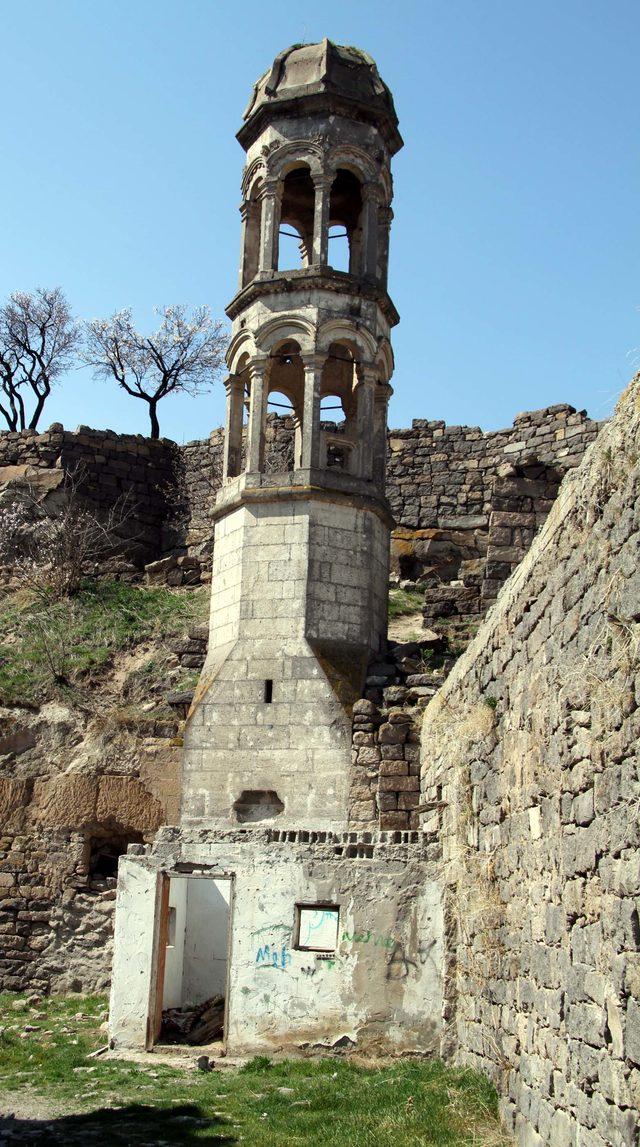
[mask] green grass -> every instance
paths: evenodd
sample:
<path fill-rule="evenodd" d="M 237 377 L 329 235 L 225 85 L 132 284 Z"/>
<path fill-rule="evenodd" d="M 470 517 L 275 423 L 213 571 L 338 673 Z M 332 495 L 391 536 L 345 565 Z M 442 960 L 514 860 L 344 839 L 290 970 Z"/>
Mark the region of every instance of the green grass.
<path fill-rule="evenodd" d="M 399 588 L 389 589 L 388 608 L 388 614 L 389 618 L 396 618 L 419 612 L 421 612 L 424 602 L 424 593 L 419 591 L 404 590 Z"/>
<path fill-rule="evenodd" d="M 5 594 L 0 601 L 0 703 L 39 702 L 60 688 L 73 686 L 108 666 L 114 654 L 150 639 L 166 639 L 183 632 L 194 622 L 202 620 L 207 606 L 207 590 L 173 591 L 164 587 L 141 587 L 113 581 L 87 581 L 74 597 L 45 605 L 26 590 Z"/>
<path fill-rule="evenodd" d="M 507 1144 L 498 1127 L 496 1095 L 486 1079 L 473 1072 L 448 1068 L 441 1061 L 399 1060 L 372 1067 L 341 1058 L 272 1061 L 261 1055 L 237 1069 L 199 1073 L 160 1064 L 151 1055 L 141 1064 L 86 1056 L 106 1039 L 98 1027 L 107 1001 L 99 997 L 50 998 L 16 1013 L 11 1004 L 22 996 L 0 995 L 0 1078 L 0 1110 L 18 1110 L 16 1119 L 0 1122 L 0 1139 L 4 1130 L 25 1134 L 36 1115 L 48 1124 L 42 1135 L 49 1144 L 83 1144 L 97 1135 L 104 1143 L 135 1145 L 243 1143 L 253 1147 L 290 1147 L 321 1144 L 325 1147 L 457 1147 Z M 23 1027 L 30 1023 L 39 1030 L 26 1034 Z"/>

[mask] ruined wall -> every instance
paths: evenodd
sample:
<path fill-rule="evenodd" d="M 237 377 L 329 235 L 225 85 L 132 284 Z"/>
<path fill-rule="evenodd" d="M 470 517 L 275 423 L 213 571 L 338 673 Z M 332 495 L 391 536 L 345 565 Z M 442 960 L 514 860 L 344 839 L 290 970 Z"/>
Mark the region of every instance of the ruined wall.
<path fill-rule="evenodd" d="M 472 531 L 486 528 L 491 505 L 492 482 L 498 468 L 502 463 L 518 464 L 533 457 L 545 465 L 556 465 L 564 471 L 578 465 L 587 446 L 593 441 L 602 425 L 567 404 L 560 404 L 516 416 L 512 427 L 495 431 L 484 431 L 477 427 L 447 426 L 444 422 L 414 419 L 410 429 L 390 430 L 387 492 L 395 518 L 402 525 L 413 529 L 426 528 L 455 529 Z"/>
<path fill-rule="evenodd" d="M 179 800 L 179 751 L 167 737 L 178 729 L 148 725 L 144 741 L 135 741 L 128 732 L 104 734 L 105 718 L 98 717 L 85 728 L 82 718 L 55 701 L 34 712 L 18 709 L 0 709 L 0 923 L 0 982 L 3 990 L 101 990 L 109 983 L 111 958 L 117 858 L 132 841 L 150 840 L 161 825 L 177 815 Z"/>
<path fill-rule="evenodd" d="M 565 479 L 551 514 L 472 643 L 426 711 L 422 734 L 424 828 L 441 833 L 447 904 L 446 1045 L 463 1061 L 491 1074 L 502 1094 L 504 1113 L 520 1144 L 583 1144 L 593 1147 L 632 1147 L 640 1130 L 640 821 L 639 704 L 640 542 L 640 379 L 622 397 L 615 419 L 605 428 L 580 467 Z"/>
<path fill-rule="evenodd" d="M 65 474 L 74 475 L 82 498 L 98 510 L 107 510 L 126 497 L 127 519 L 119 530 L 122 536 L 121 554 L 125 560 L 119 564 L 125 571 L 128 564 L 133 572 L 174 544 L 179 536 L 185 514 L 181 475 L 183 465 L 179 449 L 169 440 L 155 440 L 80 427 L 75 432 L 65 431 L 60 424 L 53 424 L 48 431 L 38 434 L 32 431 L 0 433 L 0 485 L 19 478 L 34 484 L 43 493 L 53 494 L 63 483 Z"/>
<path fill-rule="evenodd" d="M 157 963 L 153 947 L 153 913 L 158 870 L 179 871 L 215 878 L 234 876 L 229 975 L 228 1052 L 238 1054 L 356 1049 L 369 1054 L 438 1051 L 442 1002 L 441 967 L 443 936 L 440 890 L 437 879 L 438 843 L 417 832 L 372 833 L 261 829 L 256 826 L 229 832 L 169 827 L 162 829 L 151 847 L 132 847 L 121 865 L 116 914 L 116 936 L 109 1032 L 117 1047 L 144 1047 Z M 296 905 L 317 905 L 339 909 L 336 949 L 324 952 L 299 947 L 296 936 Z"/>
<path fill-rule="evenodd" d="M 433 569 L 441 582 L 474 573 L 468 563 L 487 556 L 495 477 L 501 465 L 517 466 L 533 459 L 561 474 L 577 464 L 602 425 L 565 404 L 517 416 L 511 428 L 492 432 L 466 427 L 448 427 L 442 422 L 414 420 L 411 429 L 389 431 L 387 493 L 397 524 L 392 549 L 394 565 L 401 577 L 414 579 Z M 151 578 L 177 585 L 209 580 L 212 542 L 211 508 L 222 474 L 223 430 L 215 429 L 208 439 L 179 446 L 172 442 L 79 427 L 73 433 L 56 424 L 40 435 L 32 431 L 0 433 L 0 485 L 10 479 L 49 470 L 53 489 L 66 470 L 82 470 L 82 491 L 95 505 L 106 508 L 126 492 L 135 511 L 122 548 L 133 572 L 160 559 L 164 563 L 151 571 Z M 287 468 L 293 435 L 292 420 L 269 415 L 266 467 Z M 541 485 L 538 518 L 549 495 Z"/>

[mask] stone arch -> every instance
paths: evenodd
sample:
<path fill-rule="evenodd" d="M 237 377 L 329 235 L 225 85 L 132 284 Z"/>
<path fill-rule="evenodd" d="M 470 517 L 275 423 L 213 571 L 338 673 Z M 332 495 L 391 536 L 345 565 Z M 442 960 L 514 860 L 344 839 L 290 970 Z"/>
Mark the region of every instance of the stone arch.
<path fill-rule="evenodd" d="M 317 342 L 318 351 L 328 352 L 332 343 L 339 343 L 352 346 L 357 349 L 360 361 L 373 361 L 378 351 L 377 341 L 369 331 L 362 327 L 356 329 L 352 322 L 342 318 L 331 318 L 319 327 Z"/>
<path fill-rule="evenodd" d="M 255 334 L 255 341 L 256 353 L 271 355 L 273 348 L 279 344 L 292 340 L 297 343 L 301 354 L 309 354 L 315 351 L 315 334 L 313 324 L 295 315 L 280 315 L 269 320 L 261 326 Z"/>
<path fill-rule="evenodd" d="M 388 383 L 393 374 L 394 368 L 394 358 L 391 344 L 388 339 L 383 339 L 380 344 L 375 355 L 375 363 L 378 373 L 378 381 L 384 383 Z"/>
<path fill-rule="evenodd" d="M 256 355 L 257 349 L 252 334 L 248 331 L 242 328 L 232 339 L 226 354 L 226 361 L 230 374 L 239 374 L 247 366 L 249 361 Z"/>
<path fill-rule="evenodd" d="M 286 142 L 269 154 L 267 161 L 267 172 L 269 178 L 283 181 L 290 172 L 299 166 L 307 166 L 312 177 L 318 177 L 322 174 L 323 166 L 322 154 L 319 148 L 305 140 L 299 140 Z"/>

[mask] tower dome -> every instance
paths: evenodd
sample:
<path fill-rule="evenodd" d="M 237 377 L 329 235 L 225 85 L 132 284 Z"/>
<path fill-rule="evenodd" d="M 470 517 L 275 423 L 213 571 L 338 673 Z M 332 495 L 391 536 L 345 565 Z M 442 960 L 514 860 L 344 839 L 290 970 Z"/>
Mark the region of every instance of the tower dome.
<path fill-rule="evenodd" d="M 391 155 L 403 146 L 391 91 L 381 78 L 374 60 L 363 49 L 336 44 L 326 38 L 316 44 L 292 44 L 276 56 L 271 67 L 256 83 L 243 117 L 244 123 L 237 137 L 244 146 L 263 128 L 265 122 L 273 112 L 298 116 L 329 107 L 353 117 L 375 122 L 383 128 Z"/>

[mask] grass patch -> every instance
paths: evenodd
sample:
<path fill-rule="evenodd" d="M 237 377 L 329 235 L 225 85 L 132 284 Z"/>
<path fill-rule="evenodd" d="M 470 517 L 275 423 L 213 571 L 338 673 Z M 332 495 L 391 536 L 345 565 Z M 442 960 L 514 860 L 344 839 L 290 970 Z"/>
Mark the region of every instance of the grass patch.
<path fill-rule="evenodd" d="M 507 1144 L 498 1127 L 496 1095 L 487 1080 L 474 1072 L 449 1068 L 439 1061 L 397 1060 L 378 1067 L 365 1067 L 346 1059 L 333 1058 L 274 1061 L 259 1055 L 239 1069 L 194 1073 L 155 1062 L 152 1055 L 142 1064 L 85 1057 L 106 1038 L 98 1029 L 106 1001 L 100 997 L 53 997 L 16 1012 L 12 1003 L 25 997 L 0 996 L 0 1062 L 3 1077 L 0 1099 L 19 1112 L 15 1119 L 0 1120 L 0 1129 L 22 1134 L 37 1126 L 36 1116 L 47 1121 L 41 1135 L 51 1144 L 85 1144 L 88 1137 L 98 1136 L 102 1142 L 132 1145 L 242 1143 L 255 1147 L 323 1144 L 327 1147 L 459 1147 Z M 39 1030 L 24 1033 L 29 1023 Z"/>
<path fill-rule="evenodd" d="M 98 670 L 105 670 L 114 654 L 153 638 L 169 638 L 184 631 L 190 624 L 203 620 L 207 610 L 207 590 L 176 591 L 163 587 L 141 587 L 113 581 L 87 581 L 73 597 L 45 605 L 27 590 L 6 594 L 0 601 L 0 703 L 41 702 L 57 690 L 88 680 Z"/>
<path fill-rule="evenodd" d="M 397 618 L 419 612 L 421 612 L 424 602 L 424 593 L 418 591 L 406 590 L 398 588 L 393 588 L 389 590 L 388 604 L 388 615 L 390 619 Z"/>

